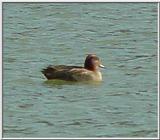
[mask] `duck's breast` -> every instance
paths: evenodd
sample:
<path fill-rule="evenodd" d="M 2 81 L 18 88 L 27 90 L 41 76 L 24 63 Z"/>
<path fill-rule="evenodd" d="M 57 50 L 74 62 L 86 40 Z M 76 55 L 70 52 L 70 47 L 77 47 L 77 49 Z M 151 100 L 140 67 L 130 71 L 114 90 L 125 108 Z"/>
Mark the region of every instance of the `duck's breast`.
<path fill-rule="evenodd" d="M 96 72 L 84 69 L 73 69 L 69 71 L 72 73 L 72 77 L 77 81 L 101 81 L 102 80 L 102 76 L 100 72 Z"/>

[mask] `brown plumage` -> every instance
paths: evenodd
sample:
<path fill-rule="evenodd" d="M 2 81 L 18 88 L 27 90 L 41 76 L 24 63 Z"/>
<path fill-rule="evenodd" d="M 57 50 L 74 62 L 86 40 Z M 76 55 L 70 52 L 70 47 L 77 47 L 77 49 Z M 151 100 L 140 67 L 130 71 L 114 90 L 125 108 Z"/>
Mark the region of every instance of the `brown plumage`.
<path fill-rule="evenodd" d="M 102 76 L 99 70 L 99 67 L 103 67 L 103 65 L 101 65 L 100 59 L 94 54 L 89 54 L 86 58 L 84 65 L 84 67 L 78 66 L 73 66 L 57 65 L 55 66 L 51 65 L 47 67 L 48 68 L 42 70 L 42 72 L 48 80 L 55 79 L 65 80 L 70 81 L 100 81 L 102 80 Z"/>

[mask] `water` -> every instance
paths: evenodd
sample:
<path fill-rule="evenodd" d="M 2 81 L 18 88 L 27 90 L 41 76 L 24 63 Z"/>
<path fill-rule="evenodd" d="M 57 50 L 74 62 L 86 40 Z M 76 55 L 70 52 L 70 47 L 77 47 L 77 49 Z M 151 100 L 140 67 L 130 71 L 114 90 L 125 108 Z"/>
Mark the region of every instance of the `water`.
<path fill-rule="evenodd" d="M 3 137 L 157 137 L 157 3 L 4 3 L 3 6 Z M 102 69 L 103 77 L 103 82 L 99 84 L 73 83 L 67 82 L 48 82 L 40 71 L 50 64 L 83 65 L 87 53 L 95 53 L 101 58 L 103 63 L 107 69 Z"/>

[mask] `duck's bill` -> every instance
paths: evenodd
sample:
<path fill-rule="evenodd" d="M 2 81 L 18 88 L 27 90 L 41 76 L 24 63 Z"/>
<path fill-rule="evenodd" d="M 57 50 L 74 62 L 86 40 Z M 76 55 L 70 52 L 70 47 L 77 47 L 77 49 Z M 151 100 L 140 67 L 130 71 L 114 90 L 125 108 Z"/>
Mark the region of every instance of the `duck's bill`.
<path fill-rule="evenodd" d="M 99 67 L 104 68 L 105 68 L 105 66 L 101 64 L 100 63 Z"/>

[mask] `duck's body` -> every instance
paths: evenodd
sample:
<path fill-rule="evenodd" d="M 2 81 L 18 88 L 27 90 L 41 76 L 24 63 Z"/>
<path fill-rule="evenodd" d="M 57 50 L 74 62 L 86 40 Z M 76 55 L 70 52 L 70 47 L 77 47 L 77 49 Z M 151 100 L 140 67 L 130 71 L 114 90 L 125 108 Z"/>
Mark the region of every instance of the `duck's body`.
<path fill-rule="evenodd" d="M 102 76 L 101 72 L 100 72 L 98 67 L 101 66 L 102 68 L 102 66 L 99 61 L 99 58 L 94 55 L 88 55 L 85 61 L 85 65 L 84 67 L 78 66 L 69 66 L 61 65 L 53 66 L 51 65 L 47 67 L 48 68 L 42 70 L 42 72 L 48 80 L 55 79 L 65 80 L 70 81 L 102 81 Z"/>

